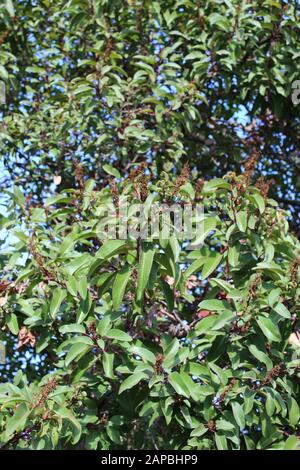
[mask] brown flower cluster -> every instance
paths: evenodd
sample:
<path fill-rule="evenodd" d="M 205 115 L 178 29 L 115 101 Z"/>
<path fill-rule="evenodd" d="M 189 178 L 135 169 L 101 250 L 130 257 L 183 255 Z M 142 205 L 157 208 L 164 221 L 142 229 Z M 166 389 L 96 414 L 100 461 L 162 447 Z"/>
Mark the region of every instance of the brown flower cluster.
<path fill-rule="evenodd" d="M 274 181 L 273 179 L 269 180 L 267 180 L 262 176 L 258 178 L 255 185 L 259 190 L 261 194 L 264 198 L 267 198 L 268 196 L 271 185 Z"/>
<path fill-rule="evenodd" d="M 237 381 L 234 377 L 229 383 L 229 384 L 221 394 L 219 399 L 219 403 L 225 402 L 224 401 L 224 400 L 228 394 L 234 387 L 237 382 Z"/>
<path fill-rule="evenodd" d="M 140 201 L 144 202 L 147 198 L 148 196 L 148 192 L 149 176 L 144 173 L 145 169 L 147 168 L 147 164 L 144 162 L 140 164 L 138 168 L 131 170 L 129 177 L 130 180 L 133 185 L 133 188 L 136 195 Z"/>
<path fill-rule="evenodd" d="M 175 182 L 172 194 L 172 196 L 175 196 L 183 185 L 188 181 L 190 173 L 190 168 L 188 163 L 185 163 L 182 170 L 180 174 L 177 178 Z"/>
<path fill-rule="evenodd" d="M 27 329 L 24 325 L 20 330 L 18 336 L 18 340 L 17 349 L 21 349 L 23 347 L 28 344 L 32 347 L 34 347 L 36 343 L 36 338 L 32 332 L 28 330 Z"/>
<path fill-rule="evenodd" d="M 239 194 L 245 193 L 244 192 L 250 183 L 254 173 L 260 154 L 257 150 L 254 150 L 245 163 L 244 168 L 244 173 L 241 179 L 236 186 Z"/>
<path fill-rule="evenodd" d="M 57 379 L 54 377 L 52 377 L 47 384 L 42 387 L 42 390 L 39 395 L 36 402 L 34 403 L 32 407 L 33 409 L 44 405 L 44 404 L 51 392 L 55 390 L 57 386 Z"/>

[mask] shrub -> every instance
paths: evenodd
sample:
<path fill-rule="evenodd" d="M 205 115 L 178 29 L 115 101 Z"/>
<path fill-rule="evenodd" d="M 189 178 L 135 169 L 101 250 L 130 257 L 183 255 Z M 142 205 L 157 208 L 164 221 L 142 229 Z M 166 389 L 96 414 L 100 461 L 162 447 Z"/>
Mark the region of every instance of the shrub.
<path fill-rule="evenodd" d="M 299 348 L 296 343 L 297 304 L 299 300 L 299 242 L 289 231 L 285 215 L 261 188 L 249 185 L 249 175 L 238 176 L 231 174 L 223 178 L 190 184 L 187 166 L 175 181 L 165 174 L 152 183 L 141 169 L 132 172 L 126 184 L 113 181 L 106 187 L 98 190 L 93 180 L 48 199 L 43 206 L 37 206 L 16 187 L 11 197 L 11 218 L 2 220 L 2 227 L 14 231 L 14 241 L 9 236 L 6 253 L 1 259 L 3 274 L 0 281 L 1 323 L 1 339 L 6 342 L 7 364 L 1 369 L 0 402 L 0 441 L 3 448 L 57 449 L 66 448 L 102 449 L 293 449 L 299 444 Z M 156 201 L 167 204 L 192 202 L 203 205 L 205 216 L 202 228 L 202 246 L 192 250 L 174 234 L 167 240 L 100 240 L 99 231 L 104 220 L 101 210 L 109 203 L 115 205 L 126 196 L 129 202 L 143 202 L 148 208 Z"/>

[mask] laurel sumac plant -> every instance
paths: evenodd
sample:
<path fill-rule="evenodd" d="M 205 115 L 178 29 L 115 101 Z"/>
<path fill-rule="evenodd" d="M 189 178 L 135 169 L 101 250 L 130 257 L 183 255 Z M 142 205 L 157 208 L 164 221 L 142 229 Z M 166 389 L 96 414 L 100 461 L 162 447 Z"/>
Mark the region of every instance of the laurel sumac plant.
<path fill-rule="evenodd" d="M 6 345 L 6 365 L 1 366 L 0 403 L 0 442 L 3 449 L 155 449 L 296 449 L 299 445 L 299 343 L 297 339 L 297 319 L 299 315 L 299 243 L 289 230 L 285 214 L 259 185 L 252 185 L 247 174 L 240 176 L 234 174 L 208 181 L 193 181 L 186 166 L 175 181 L 163 172 L 157 181 L 139 166 L 124 182 L 112 181 L 102 188 L 91 180 L 84 183 L 79 179 L 78 187 L 48 198 L 43 206 L 35 204 L 16 187 L 11 195 L 10 212 L 1 222 L 2 228 L 10 233 L 1 257 L 0 302 L 1 339 Z M 185 242 L 177 239 L 176 232 L 167 240 L 156 238 L 150 240 L 100 240 L 99 231 L 103 221 L 102 208 L 110 202 L 116 206 L 125 196 L 131 202 L 142 202 L 149 208 L 156 201 L 167 204 L 192 202 L 204 205 L 204 219 L 200 247 L 189 251 Z"/>

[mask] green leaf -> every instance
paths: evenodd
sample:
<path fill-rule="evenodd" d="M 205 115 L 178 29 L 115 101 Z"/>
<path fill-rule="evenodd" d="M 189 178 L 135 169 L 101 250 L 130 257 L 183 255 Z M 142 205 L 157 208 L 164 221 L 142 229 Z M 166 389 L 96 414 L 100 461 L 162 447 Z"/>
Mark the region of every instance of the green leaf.
<path fill-rule="evenodd" d="M 155 252 L 155 248 L 151 244 L 144 242 L 141 246 L 140 260 L 138 268 L 137 292 L 137 301 L 142 300 L 145 290 L 148 284 L 153 261 Z"/>
<path fill-rule="evenodd" d="M 72 427 L 72 432 L 73 438 L 72 443 L 75 444 L 79 441 L 81 436 L 82 430 L 80 423 L 74 415 L 71 410 L 70 410 L 65 407 L 60 405 L 59 409 L 55 409 L 55 413 L 62 418 L 67 420 L 71 423 Z"/>
<path fill-rule="evenodd" d="M 187 279 L 193 274 L 196 272 L 199 272 L 200 268 L 205 264 L 206 258 L 204 257 L 197 259 L 188 267 L 184 273 L 185 278 Z"/>
<path fill-rule="evenodd" d="M 114 339 L 116 340 L 129 342 L 132 341 L 132 337 L 130 336 L 126 333 L 121 330 L 117 329 L 110 329 L 105 335 L 107 338 Z"/>
<path fill-rule="evenodd" d="M 231 405 L 233 413 L 234 418 L 240 429 L 241 430 L 243 430 L 245 427 L 245 418 L 243 408 L 238 402 L 231 402 Z"/>
<path fill-rule="evenodd" d="M 87 278 L 86 276 L 80 276 L 80 278 L 75 280 L 77 290 L 83 300 L 86 299 L 88 289 Z"/>
<path fill-rule="evenodd" d="M 106 378 L 107 377 L 111 379 L 114 379 L 115 377 L 113 372 L 114 354 L 112 353 L 103 352 L 103 367 Z"/>
<path fill-rule="evenodd" d="M 290 436 L 286 441 L 285 443 L 284 450 L 299 450 L 300 446 L 300 443 L 298 438 L 296 437 L 298 436 Z"/>
<path fill-rule="evenodd" d="M 103 167 L 102 167 L 105 172 L 119 179 L 121 178 L 120 172 L 115 168 L 112 166 L 108 164 L 104 164 Z"/>
<path fill-rule="evenodd" d="M 281 336 L 277 326 L 272 322 L 270 318 L 267 318 L 262 316 L 258 316 L 256 320 L 259 326 L 266 337 L 272 342 L 272 341 L 277 342 L 281 341 Z"/>
<path fill-rule="evenodd" d="M 53 292 L 53 294 L 50 306 L 50 315 L 52 319 L 55 319 L 59 310 L 60 307 L 65 298 L 66 298 L 67 294 L 66 290 L 60 288 L 56 288 Z"/>
<path fill-rule="evenodd" d="M 14 186 L 13 191 L 14 198 L 17 203 L 22 207 L 25 205 L 25 198 L 21 190 L 18 186 Z"/>
<path fill-rule="evenodd" d="M 199 229 L 199 234 L 197 234 L 196 239 L 192 241 L 192 245 L 198 245 L 202 244 L 207 237 L 210 233 L 210 232 L 214 230 L 217 224 L 217 220 L 213 217 L 209 217 L 209 218 L 204 219 Z"/>
<path fill-rule="evenodd" d="M 236 222 L 238 227 L 241 232 L 246 232 L 247 226 L 247 218 L 248 216 L 246 211 L 241 211 L 236 214 Z"/>
<path fill-rule="evenodd" d="M 119 390 L 119 394 L 120 394 L 126 390 L 129 389 L 133 388 L 135 386 L 141 381 L 148 378 L 148 376 L 143 372 L 137 372 L 125 379 L 122 383 Z"/>
<path fill-rule="evenodd" d="M 85 333 L 85 327 L 82 325 L 76 323 L 72 323 L 74 324 L 63 325 L 59 327 L 60 334 L 61 333 L 63 334 L 68 333 Z"/>
<path fill-rule="evenodd" d="M 295 399 L 292 397 L 290 397 L 289 400 L 289 421 L 292 426 L 294 426 L 298 424 L 300 420 L 300 411 L 299 406 Z"/>
<path fill-rule="evenodd" d="M 143 361 L 148 362 L 151 364 L 155 364 L 156 362 L 156 358 L 154 354 L 148 349 L 142 347 L 134 346 L 133 346 L 131 350 L 133 354 L 137 355 L 141 357 Z"/>
<path fill-rule="evenodd" d="M 226 431 L 230 431 L 234 429 L 235 429 L 235 427 L 231 422 L 227 421 L 224 419 L 220 419 L 216 421 L 216 426 L 217 430 Z"/>
<path fill-rule="evenodd" d="M 113 286 L 112 291 L 113 306 L 114 310 L 118 311 L 120 307 L 125 293 L 126 287 L 131 275 L 132 270 L 130 266 L 129 265 L 125 265 L 116 275 Z"/>
<path fill-rule="evenodd" d="M 216 25 L 221 29 L 226 32 L 229 32 L 230 30 L 230 23 L 228 19 L 224 16 L 218 13 L 212 13 L 208 18 L 211 25 Z"/>
<path fill-rule="evenodd" d="M 229 308 L 229 306 L 228 302 L 221 300 L 215 299 L 211 299 L 209 300 L 205 300 L 200 302 L 198 306 L 199 309 L 207 310 L 212 311 L 220 311 L 225 310 Z"/>
<path fill-rule="evenodd" d="M 176 392 L 177 393 L 184 396 L 187 398 L 191 397 L 190 396 L 190 392 L 187 386 L 184 381 L 183 377 L 177 372 L 174 372 L 169 375 L 168 380 Z"/>
<path fill-rule="evenodd" d="M 6 0 L 6 8 L 8 12 L 11 17 L 15 17 L 15 9 L 13 3 L 13 1 L 11 0 Z"/>
<path fill-rule="evenodd" d="M 14 416 L 9 417 L 6 423 L 5 431 L 7 436 L 11 436 L 16 431 L 23 429 L 23 428 L 30 413 L 30 411 L 26 403 L 22 403 L 17 406 L 16 410 L 13 415 Z"/>
<path fill-rule="evenodd" d="M 92 346 L 85 343 L 80 343 L 80 342 L 72 345 L 66 356 L 65 361 L 66 366 L 68 367 L 68 366 L 72 361 L 80 356 L 80 357 L 86 353 L 90 350 Z"/>
<path fill-rule="evenodd" d="M 214 436 L 216 444 L 218 450 L 228 450 L 228 447 L 226 438 L 223 434 L 215 433 Z"/>
<path fill-rule="evenodd" d="M 255 203 L 259 210 L 261 214 L 263 214 L 265 210 L 265 201 L 263 197 L 259 194 L 257 193 L 250 195 L 250 199 Z"/>
<path fill-rule="evenodd" d="M 268 370 L 272 369 L 273 365 L 273 364 L 270 358 L 265 353 L 261 351 L 253 344 L 249 346 L 249 350 L 254 357 L 259 361 L 264 364 L 265 364 Z"/>
<path fill-rule="evenodd" d="M 7 325 L 13 335 L 17 335 L 19 332 L 19 328 L 17 316 L 13 313 L 7 315 L 6 320 Z"/>
<path fill-rule="evenodd" d="M 128 247 L 128 242 L 127 242 L 123 240 L 109 240 L 104 243 L 101 247 L 98 252 L 98 257 L 104 260 L 105 259 L 109 259 L 122 251 L 127 251 Z"/>
<path fill-rule="evenodd" d="M 203 424 L 201 424 L 191 432 L 191 437 L 199 437 L 205 434 L 208 430 L 208 428 Z"/>
<path fill-rule="evenodd" d="M 203 280 L 205 279 L 213 273 L 217 268 L 222 260 L 222 255 L 220 254 L 213 254 L 215 255 L 211 255 L 206 261 L 203 267 L 202 271 L 201 276 Z"/>
<path fill-rule="evenodd" d="M 211 192 L 217 189 L 230 189 L 230 184 L 224 180 L 220 178 L 215 178 L 217 179 L 213 179 L 205 183 L 205 184 L 202 191 L 206 193 L 207 192 Z"/>
<path fill-rule="evenodd" d="M 285 306 L 285 305 L 281 303 L 277 303 L 277 305 L 273 306 L 273 310 L 277 313 L 284 318 L 290 319 L 291 317 L 291 315 L 289 311 Z"/>

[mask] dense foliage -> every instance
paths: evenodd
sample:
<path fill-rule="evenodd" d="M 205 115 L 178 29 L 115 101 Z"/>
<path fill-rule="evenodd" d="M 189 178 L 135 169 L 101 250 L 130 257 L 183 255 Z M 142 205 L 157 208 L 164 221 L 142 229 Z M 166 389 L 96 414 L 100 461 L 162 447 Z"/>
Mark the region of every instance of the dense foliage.
<path fill-rule="evenodd" d="M 113 181 L 103 189 L 92 180 L 85 183 L 82 173 L 76 188 L 48 198 L 43 205 L 34 204 L 17 186 L 10 196 L 7 218 L 2 218 L 2 225 L 14 238 L 9 237 L 0 261 L 3 274 L 0 281 L 0 338 L 7 344 L 7 365 L 1 367 L 0 402 L 0 440 L 2 448 L 59 449 L 76 448 L 95 449 L 296 449 L 299 445 L 299 391 L 300 357 L 295 332 L 299 310 L 300 242 L 289 232 L 286 215 L 258 184 L 249 183 L 254 161 L 253 156 L 248 163 L 248 172 L 238 177 L 232 174 L 220 179 L 193 182 L 186 167 L 175 181 L 163 172 L 160 179 L 151 179 L 143 167 L 131 173 L 131 178 L 124 183 Z M 102 208 L 109 203 L 115 204 L 125 196 L 131 202 L 144 202 L 148 208 L 156 201 L 167 203 L 192 201 L 203 205 L 205 210 L 201 248 L 189 252 L 184 242 L 177 240 L 175 234 L 168 240 L 98 240 L 103 220 Z"/>
<path fill-rule="evenodd" d="M 166 0 L 162 2 L 151 0 L 3 0 L 0 6 L 0 77 L 7 89 L 6 105 L 1 106 L 2 115 L 0 133 L 1 160 L 5 168 L 0 183 L 3 188 L 11 185 L 11 179 L 16 180 L 37 198 L 55 181 L 61 189 L 74 186 L 74 162 L 79 161 L 86 167 L 86 175 L 107 184 L 106 165 L 112 164 L 124 174 L 132 163 L 146 159 L 151 163 L 153 172 L 170 171 L 175 167 L 179 173 L 184 162 L 188 161 L 193 171 L 204 177 L 221 177 L 228 171 L 239 172 L 241 164 L 255 148 L 261 154 L 257 173 L 274 180 L 271 190 L 283 207 L 292 209 L 294 220 L 299 220 L 299 201 L 295 195 L 299 193 L 299 105 L 292 103 L 293 85 L 299 78 L 299 1 L 275 0 Z"/>

